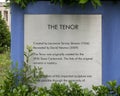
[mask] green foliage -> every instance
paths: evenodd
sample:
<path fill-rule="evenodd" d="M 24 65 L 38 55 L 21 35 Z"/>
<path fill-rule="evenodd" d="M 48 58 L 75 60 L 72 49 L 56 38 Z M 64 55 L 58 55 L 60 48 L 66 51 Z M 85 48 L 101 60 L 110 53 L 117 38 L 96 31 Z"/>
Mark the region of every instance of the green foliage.
<path fill-rule="evenodd" d="M 51 3 L 57 4 L 58 2 L 62 7 L 64 4 L 71 5 L 79 5 L 83 7 L 84 6 L 88 3 L 91 2 L 92 5 L 96 8 L 99 6 L 101 6 L 101 1 L 99 0 L 51 0 Z"/>
<path fill-rule="evenodd" d="M 7 25 L 5 21 L 0 14 L 0 53 L 2 53 L 10 47 L 10 33 Z"/>
<path fill-rule="evenodd" d="M 117 83 L 114 79 L 114 81 L 110 81 L 106 83 L 108 84 L 106 86 L 100 85 L 102 86 L 93 86 L 93 90 L 95 91 L 96 95 L 97 96 L 120 96 L 120 85 L 117 85 Z"/>
<path fill-rule="evenodd" d="M 23 85 L 28 85 L 32 83 L 36 83 L 36 80 L 37 82 L 40 78 L 45 77 L 44 73 L 42 72 L 42 68 L 33 66 L 34 67 L 31 66 L 29 60 L 30 62 L 30 57 L 33 55 L 32 48 L 31 46 L 27 46 L 27 52 L 24 52 L 25 60 L 24 64 L 24 68 L 20 70 L 22 71 L 21 74 L 22 72 L 21 77 L 22 77 L 21 80 Z"/>
<path fill-rule="evenodd" d="M 38 0 L 6 0 L 6 2 L 10 2 L 10 6 L 12 4 L 16 4 L 20 6 L 21 8 L 25 8 L 29 3 L 32 3 Z M 9 3 L 8 4 L 9 6 Z"/>
<path fill-rule="evenodd" d="M 49 96 L 94 96 L 94 93 L 93 92 L 88 90 L 88 89 L 85 88 L 85 89 L 80 86 L 79 84 L 70 82 L 69 83 L 68 85 L 64 84 L 57 83 L 53 83 L 49 91 L 47 92 L 51 95 Z"/>
<path fill-rule="evenodd" d="M 39 88 L 36 92 L 36 96 L 120 96 L 120 86 L 116 84 L 118 83 L 115 81 L 109 81 L 106 86 L 104 85 L 97 86 L 93 86 L 92 90 L 90 90 L 86 88 L 82 88 L 79 84 L 75 83 L 69 82 L 69 84 L 63 84 L 57 83 L 53 83 L 49 89 L 45 88 Z"/>
<path fill-rule="evenodd" d="M 25 8 L 29 3 L 33 3 L 38 0 L 6 0 L 6 2 L 10 2 L 10 4 L 15 4 L 19 5 L 21 8 Z M 9 3 L 7 3 L 8 4 L 9 6 Z"/>
<path fill-rule="evenodd" d="M 94 86 L 93 85 L 92 90 L 86 89 L 87 88 L 82 88 L 79 84 L 75 83 L 69 82 L 69 84 L 67 84 L 53 83 L 49 89 L 45 87 L 46 88 L 41 88 L 41 87 L 36 89 L 36 88 L 37 87 L 33 86 L 36 82 L 38 80 L 44 76 L 43 71 L 42 73 L 41 68 L 32 68 L 29 64 L 29 60 L 32 55 L 32 48 L 28 46 L 27 48 L 27 52 L 25 52 L 25 54 L 26 60 L 24 64 L 24 68 L 20 70 L 18 70 L 17 66 L 11 70 L 5 70 L 3 76 L 5 77 L 4 82 L 0 84 L 0 96 L 120 96 L 120 85 L 117 85 L 117 83 L 114 79 L 114 81 L 110 81 L 105 84 L 107 85 Z"/>
<path fill-rule="evenodd" d="M 9 68 L 11 63 L 10 58 L 10 53 L 11 52 L 7 51 L 1 54 L 0 55 L 0 83 L 1 85 L 4 80 L 4 69 L 5 69 Z"/>
<path fill-rule="evenodd" d="M 116 81 L 111 81 L 107 82 L 107 85 L 106 86 L 102 85 L 98 86 L 93 86 L 92 90 L 90 90 L 86 88 L 82 88 L 79 84 L 75 83 L 69 82 L 69 84 L 59 83 L 53 83 L 49 89 L 45 87 L 40 87 L 35 90 L 31 90 L 32 87 L 34 86 L 29 86 L 28 83 L 22 84 L 18 82 L 16 83 L 18 76 L 19 75 L 15 75 L 15 73 L 11 71 L 8 71 L 7 74 L 6 79 L 4 84 L 0 86 L 0 96 L 120 96 L 120 86 L 118 85 L 117 85 Z M 17 71 L 18 73 L 17 69 L 15 72 Z"/>
<path fill-rule="evenodd" d="M 99 0 L 50 0 L 51 3 L 57 4 L 57 3 L 61 5 L 62 6 L 65 4 L 70 5 L 74 5 L 78 4 L 79 5 L 84 6 L 88 3 L 91 2 L 92 5 L 96 8 L 99 6 L 101 6 L 101 1 Z M 25 8 L 28 4 L 32 2 L 33 3 L 37 1 L 38 0 L 6 0 L 7 2 L 10 1 L 10 4 L 14 4 L 14 3 L 18 5 L 22 8 Z"/>
<path fill-rule="evenodd" d="M 81 5 L 79 6 L 83 7 L 87 6 L 88 3 L 91 3 L 94 8 L 96 8 L 102 5 L 101 2 L 101 0 L 48 0 L 52 3 L 55 4 L 59 4 L 60 6 L 67 5 Z M 26 7 L 29 3 L 33 3 L 39 1 L 37 0 L 7 0 L 5 1 L 9 3 L 6 4 L 7 7 L 12 4 L 16 4 L 20 6 L 20 7 L 24 9 L 25 7 L 26 9 Z M 113 3 L 117 4 L 116 3 L 120 0 L 109 0 L 114 2 Z"/>
<path fill-rule="evenodd" d="M 82 88 L 79 84 L 75 83 L 69 82 L 69 84 L 63 84 L 57 83 L 53 83 L 49 89 L 45 88 L 39 88 L 36 92 L 36 96 L 120 96 L 120 88 L 119 84 L 118 87 L 116 81 L 109 81 L 106 86 L 104 85 L 97 86 L 93 86 L 92 90 L 90 90 L 86 88 Z"/>
<path fill-rule="evenodd" d="M 28 60 L 24 63 L 24 67 L 22 69 L 18 69 L 18 67 L 16 63 L 16 67 L 9 69 L 4 71 L 4 74 L 5 78 L 2 84 L 0 84 L 0 96 L 32 96 L 30 95 L 29 95 L 32 91 L 33 93 L 36 88 L 34 84 L 38 81 L 36 80 L 38 80 L 44 76 L 44 75 L 41 68 L 38 68 L 34 67 L 34 68 L 30 65 L 29 64 L 29 59 L 28 57 L 32 56 L 32 49 L 31 51 L 30 47 L 27 47 L 28 52 L 25 53 L 26 60 Z M 16 94 L 24 94 L 22 95 L 14 95 Z"/>
<path fill-rule="evenodd" d="M 11 52 L 7 51 L 1 54 L 0 55 L 0 69 L 4 68 L 5 66 L 5 68 L 9 66 L 11 62 L 10 59 L 10 53 Z M 1 69 L 0 71 L 1 73 Z"/>
<path fill-rule="evenodd" d="M 82 88 L 79 84 L 71 82 L 67 83 L 69 84 L 61 83 L 53 83 L 50 88 L 42 87 L 36 88 L 35 85 L 37 81 L 41 78 L 45 76 L 41 70 L 41 68 L 32 67 L 29 62 L 31 58 L 29 58 L 33 55 L 32 50 L 33 49 L 29 46 L 27 46 L 27 52 L 25 52 L 25 60 L 24 67 L 22 69 L 18 69 L 18 67 L 16 63 L 16 67 L 8 70 L 5 70 L 4 73 L 5 78 L 3 83 L 1 84 L 0 85 L 0 96 L 120 96 L 120 85 L 117 85 L 117 83 L 114 79 L 114 81 L 108 81 L 106 85 L 94 86 L 93 86 L 91 90 L 86 88 Z"/>

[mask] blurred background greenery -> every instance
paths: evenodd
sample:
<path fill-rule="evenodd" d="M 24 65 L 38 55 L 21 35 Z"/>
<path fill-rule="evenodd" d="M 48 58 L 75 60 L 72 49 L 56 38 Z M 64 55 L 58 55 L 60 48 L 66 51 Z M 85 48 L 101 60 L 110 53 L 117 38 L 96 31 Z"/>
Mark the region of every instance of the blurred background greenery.
<path fill-rule="evenodd" d="M 7 24 L 3 17 L 0 15 L 0 82 L 1 84 L 4 79 L 4 73 L 3 75 L 4 72 L 3 71 L 8 68 L 9 68 L 11 63 L 10 56 L 10 32 Z"/>

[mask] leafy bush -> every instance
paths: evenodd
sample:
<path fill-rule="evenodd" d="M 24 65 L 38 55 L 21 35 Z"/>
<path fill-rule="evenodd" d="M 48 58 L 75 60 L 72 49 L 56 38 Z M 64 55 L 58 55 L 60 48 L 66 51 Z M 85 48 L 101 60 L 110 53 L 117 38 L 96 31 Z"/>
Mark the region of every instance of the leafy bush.
<path fill-rule="evenodd" d="M 69 6 L 74 5 L 81 5 L 79 6 L 83 7 L 87 6 L 88 3 L 92 4 L 93 7 L 96 8 L 102 5 L 101 2 L 103 0 L 49 0 L 50 2 L 54 4 L 58 4 L 62 6 L 65 5 L 71 5 Z M 26 8 L 26 7 L 29 3 L 33 3 L 38 1 L 40 0 L 6 0 L 6 1 L 11 3 L 7 3 L 6 7 L 7 6 L 8 6 L 12 4 L 16 4 L 20 6 L 22 8 Z M 113 1 L 111 2 L 116 3 L 120 0 L 109 0 L 107 1 Z"/>
<path fill-rule="evenodd" d="M 48 91 L 50 95 L 51 96 L 94 96 L 94 93 L 86 88 L 84 90 L 79 84 L 75 83 L 69 82 L 68 86 L 67 84 L 65 84 L 53 83 L 49 91 Z"/>
<path fill-rule="evenodd" d="M 96 95 L 97 96 L 120 96 L 120 85 L 117 86 L 117 82 L 114 80 L 115 81 L 111 81 L 107 82 L 107 85 L 106 86 L 100 85 L 102 86 L 93 86 L 93 90 L 95 91 Z"/>
<path fill-rule="evenodd" d="M 86 88 L 82 88 L 79 84 L 70 82 L 69 82 L 68 86 L 67 84 L 53 83 L 50 88 L 51 89 L 43 88 L 39 88 L 37 93 L 36 96 L 120 96 L 120 85 L 117 86 L 117 82 L 115 81 L 109 81 L 105 87 L 105 85 L 95 86 L 92 87 L 92 90 L 90 90 Z"/>
<path fill-rule="evenodd" d="M 25 53 L 26 60 L 24 64 L 24 68 L 22 69 L 18 69 L 18 67 L 16 63 L 16 67 L 9 69 L 4 71 L 5 80 L 4 81 L 0 86 L 0 96 L 20 96 L 22 95 L 14 95 L 17 94 L 23 94 L 22 96 L 29 96 L 29 95 L 32 91 L 33 93 L 36 88 L 34 85 L 37 81 L 38 80 L 42 77 L 44 76 L 44 75 L 41 68 L 35 68 L 37 67 L 32 68 L 31 65 L 28 64 L 29 58 L 32 54 L 32 51 L 30 47 L 27 47 L 28 52 Z"/>
<path fill-rule="evenodd" d="M 2 53 L 7 49 L 10 47 L 10 34 L 9 29 L 5 21 L 0 14 L 0 53 Z"/>
<path fill-rule="evenodd" d="M 99 0 L 48 0 L 52 3 L 57 4 L 57 3 L 61 5 L 62 7 L 64 4 L 71 5 L 76 5 L 77 4 L 81 6 L 81 5 L 84 6 L 88 3 L 91 2 L 91 3 L 95 8 L 99 6 L 101 6 L 101 1 Z M 28 4 L 32 2 L 32 3 L 37 1 L 39 0 L 7 0 L 5 1 L 10 1 L 10 4 L 14 4 L 13 3 L 18 5 L 22 8 L 25 8 Z"/>
<path fill-rule="evenodd" d="M 8 69 L 9 68 L 11 63 L 10 58 L 10 52 L 8 50 L 7 52 L 3 52 L 5 53 L 0 54 L 0 83 L 1 85 L 4 80 L 4 69 Z"/>
<path fill-rule="evenodd" d="M 108 81 L 106 85 L 94 86 L 93 86 L 91 90 L 90 90 L 86 88 L 82 88 L 79 84 L 71 82 L 69 82 L 69 84 L 62 83 L 64 84 L 58 83 L 53 83 L 50 88 L 42 87 L 36 88 L 35 85 L 37 81 L 38 80 L 43 77 L 45 76 L 41 70 L 41 68 L 35 68 L 37 67 L 32 68 L 29 64 L 30 55 L 31 57 L 32 55 L 32 51 L 31 47 L 27 47 L 27 52 L 25 52 L 25 54 L 26 60 L 24 64 L 24 68 L 20 70 L 17 66 L 11 70 L 10 69 L 5 71 L 5 78 L 4 82 L 0 85 L 0 96 L 120 96 L 120 86 L 119 84 L 118 86 L 116 81 Z"/>
<path fill-rule="evenodd" d="M 10 61 L 10 53 L 11 52 L 7 51 L 2 54 L 0 54 L 0 69 L 5 68 L 3 67 L 8 67 L 9 66 L 11 62 Z M 1 69 L 0 71 L 1 73 Z"/>
<path fill-rule="evenodd" d="M 88 3 L 90 3 L 96 8 L 99 6 L 101 6 L 101 1 L 99 0 L 51 0 L 51 3 L 57 4 L 58 2 L 62 7 L 64 4 L 71 5 L 79 5 L 83 7 L 84 6 Z"/>

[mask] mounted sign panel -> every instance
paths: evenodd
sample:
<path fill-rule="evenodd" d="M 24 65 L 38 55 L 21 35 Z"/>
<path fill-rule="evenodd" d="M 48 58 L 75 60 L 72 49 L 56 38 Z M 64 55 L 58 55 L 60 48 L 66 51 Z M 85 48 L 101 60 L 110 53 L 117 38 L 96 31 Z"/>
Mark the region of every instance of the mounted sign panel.
<path fill-rule="evenodd" d="M 30 63 L 34 66 L 38 66 L 43 68 L 43 72 L 48 75 L 46 78 L 41 79 L 38 85 L 41 86 L 45 86 L 49 87 L 53 82 L 63 83 L 67 83 L 70 81 L 76 82 L 84 87 L 88 87 L 89 88 L 93 85 L 98 85 L 102 84 L 102 50 L 102 44 L 101 19 L 101 15 L 29 15 L 25 14 L 24 18 L 25 22 L 24 29 L 24 36 L 25 41 L 24 42 L 25 50 L 27 45 L 32 46 L 33 50 L 33 55 Z"/>

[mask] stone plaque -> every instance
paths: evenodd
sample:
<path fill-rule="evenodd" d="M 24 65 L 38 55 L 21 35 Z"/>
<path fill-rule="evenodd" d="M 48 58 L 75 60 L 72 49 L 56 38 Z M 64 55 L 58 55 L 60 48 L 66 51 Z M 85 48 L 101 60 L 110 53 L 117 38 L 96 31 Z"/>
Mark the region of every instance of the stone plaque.
<path fill-rule="evenodd" d="M 25 43 L 24 41 L 25 50 L 27 45 L 32 46 L 34 55 L 31 59 L 31 64 L 34 66 L 38 66 L 43 68 L 44 73 L 48 75 L 47 78 L 44 78 L 40 80 L 38 85 L 41 86 L 45 86 L 49 87 L 53 82 L 64 83 L 68 83 L 69 81 L 76 82 L 84 87 L 88 87 L 89 88 L 93 85 L 100 85 L 102 81 L 102 44 L 101 19 L 101 15 L 28 15 L 26 14 L 24 18 L 25 22 L 24 23 L 24 37 Z"/>

